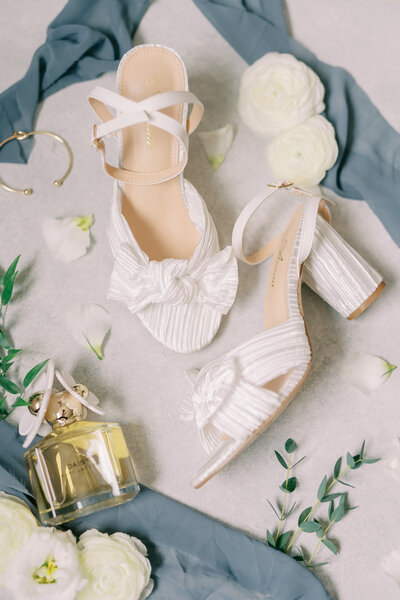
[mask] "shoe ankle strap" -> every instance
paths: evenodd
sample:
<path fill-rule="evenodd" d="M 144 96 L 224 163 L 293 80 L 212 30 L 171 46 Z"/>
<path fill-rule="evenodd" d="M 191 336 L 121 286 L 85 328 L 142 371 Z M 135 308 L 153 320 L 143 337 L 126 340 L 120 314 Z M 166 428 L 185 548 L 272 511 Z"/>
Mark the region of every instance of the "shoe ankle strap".
<path fill-rule="evenodd" d="M 317 215 L 320 210 L 324 212 L 326 208 L 323 200 L 309 192 L 288 182 L 278 182 L 267 186 L 274 189 L 269 192 L 262 191 L 253 198 L 244 208 L 237 219 L 234 226 L 232 236 L 232 245 L 237 258 L 250 265 L 257 265 L 271 257 L 280 242 L 281 234 L 279 234 L 266 244 L 250 255 L 246 256 L 243 249 L 243 239 L 245 230 L 248 223 L 255 212 L 264 202 L 272 197 L 281 189 L 287 189 L 292 192 L 305 196 L 308 200 L 305 205 L 300 257 L 300 262 L 304 261 L 310 252 L 314 235 L 315 223 Z"/>
<path fill-rule="evenodd" d="M 184 170 L 188 157 L 189 136 L 197 127 L 203 115 L 204 107 L 194 94 L 188 91 L 171 91 L 150 96 L 139 102 L 134 101 L 104 88 L 96 86 L 89 96 L 89 103 L 103 123 L 99 125 L 95 125 L 93 129 L 92 145 L 102 153 L 104 170 L 111 176 L 126 183 L 131 183 L 139 185 L 150 185 L 160 183 L 176 177 Z M 113 135 L 125 128 L 140 123 L 148 123 L 171 134 L 178 139 L 184 155 L 177 165 L 155 172 L 138 172 L 120 168 L 106 162 L 104 138 Z M 187 122 L 186 129 L 175 119 L 159 111 L 177 104 L 192 104 L 193 108 Z M 118 114 L 115 118 L 106 106 L 116 109 Z"/>

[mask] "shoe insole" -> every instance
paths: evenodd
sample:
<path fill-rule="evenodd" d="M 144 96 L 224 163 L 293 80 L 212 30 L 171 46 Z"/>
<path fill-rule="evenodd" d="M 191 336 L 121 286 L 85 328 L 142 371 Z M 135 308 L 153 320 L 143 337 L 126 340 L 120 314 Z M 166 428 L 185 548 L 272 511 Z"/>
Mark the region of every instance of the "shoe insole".
<path fill-rule="evenodd" d="M 147 185 L 124 184 L 122 211 L 139 245 L 151 260 L 161 261 L 166 258 L 185 259 L 190 258 L 199 242 L 201 235 L 194 225 L 190 218 L 183 199 L 181 187 L 181 175 L 162 183 Z M 144 46 L 133 50 L 123 62 L 120 69 L 119 90 L 120 94 L 135 101 L 140 101 L 155 94 L 168 91 L 185 90 L 185 72 L 180 58 L 168 49 L 155 46 Z M 124 129 L 122 133 L 122 168 L 142 172 L 155 172 L 179 164 L 179 141 L 170 134 L 147 123 L 140 123 Z M 180 104 L 161 110 L 166 114 L 181 123 L 184 116 L 184 105 Z"/>

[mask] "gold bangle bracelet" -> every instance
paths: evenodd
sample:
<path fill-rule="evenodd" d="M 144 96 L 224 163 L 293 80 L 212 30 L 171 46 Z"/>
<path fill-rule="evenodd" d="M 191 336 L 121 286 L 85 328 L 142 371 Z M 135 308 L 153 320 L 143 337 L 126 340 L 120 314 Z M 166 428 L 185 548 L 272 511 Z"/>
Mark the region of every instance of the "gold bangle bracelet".
<path fill-rule="evenodd" d="M 46 135 L 51 137 L 61 143 L 67 150 L 69 157 L 69 165 L 67 170 L 61 178 L 55 180 L 52 184 L 56 187 L 60 187 L 63 183 L 71 171 L 73 163 L 73 158 L 72 151 L 67 141 L 57 134 L 47 131 L 40 130 L 28 132 L 18 131 L 13 133 L 13 135 L 0 142 L 0 150 L 8 142 L 14 140 L 21 141 L 35 135 Z M 28 195 L 32 194 L 33 190 L 31 188 L 19 189 L 7 185 L 0 176 L 0 187 L 1 187 L 8 191 Z"/>

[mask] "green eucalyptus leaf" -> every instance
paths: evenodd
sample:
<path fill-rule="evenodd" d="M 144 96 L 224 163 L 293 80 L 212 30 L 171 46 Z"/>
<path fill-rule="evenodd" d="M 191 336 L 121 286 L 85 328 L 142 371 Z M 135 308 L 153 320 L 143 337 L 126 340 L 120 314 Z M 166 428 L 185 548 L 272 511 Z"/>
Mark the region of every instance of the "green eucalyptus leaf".
<path fill-rule="evenodd" d="M 332 520 L 332 516 L 335 506 L 334 508 L 334 504 L 333 500 L 332 500 L 329 505 L 328 510 L 328 514 L 330 522 Z"/>
<path fill-rule="evenodd" d="M 285 492 L 291 493 L 295 490 L 297 485 L 297 481 L 296 477 L 292 477 L 285 481 L 284 481 L 280 487 L 281 490 Z"/>
<path fill-rule="evenodd" d="M 293 439 L 289 438 L 285 443 L 285 449 L 287 453 L 292 453 L 297 449 L 297 445 Z"/>
<path fill-rule="evenodd" d="M 299 526 L 307 519 L 311 512 L 312 508 L 311 506 L 303 510 L 299 516 L 298 520 L 298 524 Z"/>
<path fill-rule="evenodd" d="M 363 458 L 365 447 L 366 440 L 364 440 L 361 447 L 360 452 L 360 457 Z"/>
<path fill-rule="evenodd" d="M 318 532 L 321 528 L 320 524 L 314 521 L 305 521 L 300 524 L 300 526 L 301 530 L 308 533 Z"/>
<path fill-rule="evenodd" d="M 308 566 L 311 568 L 316 568 L 324 566 L 330 563 L 327 561 L 319 563 L 314 563 Z"/>
<path fill-rule="evenodd" d="M 360 455 L 358 454 L 356 455 L 353 456 L 353 457 L 355 464 L 354 468 L 352 469 L 357 469 L 361 467 L 362 463 L 362 460 Z"/>
<path fill-rule="evenodd" d="M 1 369 L 3 373 L 4 374 L 8 373 L 7 372 L 11 367 L 14 363 L 15 362 L 8 362 L 8 363 L 3 360 L 1 363 Z"/>
<path fill-rule="evenodd" d="M 347 483 L 341 480 L 337 479 L 338 483 L 342 483 L 341 484 L 354 489 L 355 487 L 355 486 L 349 483 Z"/>
<path fill-rule="evenodd" d="M 381 458 L 377 458 L 373 459 L 362 459 L 362 462 L 366 464 L 372 464 L 377 462 L 381 460 Z"/>
<path fill-rule="evenodd" d="M 30 402 L 29 401 L 25 401 L 21 396 L 19 396 L 12 406 L 14 408 L 22 406 L 29 406 L 30 404 Z"/>
<path fill-rule="evenodd" d="M 4 306 L 8 305 L 11 299 L 14 287 L 14 285 L 18 272 L 17 272 L 8 280 L 7 284 L 4 285 L 1 296 L 1 304 Z"/>
<path fill-rule="evenodd" d="M 0 329 L 0 347 L 7 349 L 10 347 L 7 337 L 3 330 Z"/>
<path fill-rule="evenodd" d="M 46 360 L 36 365 L 31 369 L 28 372 L 25 376 L 23 382 L 23 386 L 26 388 L 35 378 L 40 372 L 45 365 L 47 364 L 49 359 L 46 359 Z"/>
<path fill-rule="evenodd" d="M 342 457 L 340 457 L 336 462 L 334 468 L 334 477 L 336 480 L 339 476 L 341 467 L 342 460 Z"/>
<path fill-rule="evenodd" d="M 20 393 L 20 389 L 19 389 L 18 385 L 9 379 L 1 375 L 0 376 L 0 386 L 8 392 L 12 394 L 16 394 Z"/>
<path fill-rule="evenodd" d="M 4 397 L 0 398 L 0 409 L 3 406 L 7 398 L 7 396 L 2 396 Z"/>
<path fill-rule="evenodd" d="M 341 496 L 342 496 L 343 493 L 337 492 L 339 493 L 334 493 L 325 495 L 321 501 L 322 502 L 329 502 Z"/>
<path fill-rule="evenodd" d="M 274 538 L 272 534 L 268 529 L 267 531 L 267 541 L 268 545 L 275 548 L 276 546 Z"/>
<path fill-rule="evenodd" d="M 296 500 L 291 507 L 291 508 L 286 511 L 283 517 L 283 520 L 287 519 L 292 513 L 295 508 L 297 503 L 296 504 Z"/>
<path fill-rule="evenodd" d="M 347 456 L 347 465 L 351 468 L 349 469 L 354 469 L 355 466 L 355 462 L 353 457 L 348 451 Z"/>
<path fill-rule="evenodd" d="M 323 544 L 332 552 L 336 555 L 337 555 L 338 551 L 337 547 L 334 542 L 327 538 L 324 538 L 322 541 Z"/>
<path fill-rule="evenodd" d="M 286 531 L 278 537 L 276 544 L 276 548 L 279 550 L 284 551 L 293 533 L 293 531 Z"/>
<path fill-rule="evenodd" d="M 18 255 L 13 261 L 9 267 L 8 268 L 4 276 L 3 281 L 3 286 L 6 287 L 9 281 L 12 280 L 15 274 L 16 268 L 21 255 Z"/>
<path fill-rule="evenodd" d="M 304 456 L 295 463 L 294 462 L 293 466 L 290 468 L 293 469 L 308 457 Z"/>
<path fill-rule="evenodd" d="M 323 480 L 322 480 L 318 489 L 317 496 L 318 500 L 320 500 L 321 501 L 325 494 L 327 485 L 327 478 L 328 477 L 324 476 Z"/>
<path fill-rule="evenodd" d="M 292 556 L 293 559 L 299 562 L 303 562 L 304 560 L 303 556 L 299 554 L 300 555 L 296 555 Z"/>
<path fill-rule="evenodd" d="M 8 362 L 14 359 L 15 356 L 23 350 L 19 349 L 8 349 L 7 354 L 7 356 L 3 358 L 3 362 Z"/>
<path fill-rule="evenodd" d="M 332 514 L 331 521 L 337 522 L 341 520 L 345 514 L 345 509 L 344 505 L 340 504 L 339 504 L 333 512 Z"/>
<path fill-rule="evenodd" d="M 278 514 L 274 507 L 272 503 L 267 499 L 267 501 L 271 507 L 278 519 L 280 519 L 280 515 L 278 515 Z"/>
<path fill-rule="evenodd" d="M 275 450 L 275 454 L 280 464 L 286 469 L 288 469 L 288 466 L 285 460 L 279 452 Z"/>

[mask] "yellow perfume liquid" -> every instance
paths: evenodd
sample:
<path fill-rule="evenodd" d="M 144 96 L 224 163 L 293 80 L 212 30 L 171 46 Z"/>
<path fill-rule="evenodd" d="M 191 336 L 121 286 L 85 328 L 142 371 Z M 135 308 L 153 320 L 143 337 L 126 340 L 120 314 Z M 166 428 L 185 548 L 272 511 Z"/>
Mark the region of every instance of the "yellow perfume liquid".
<path fill-rule="evenodd" d="M 140 490 L 136 477 L 133 463 L 121 428 L 118 424 L 82 421 L 70 421 L 63 425 L 55 424 L 52 432 L 25 453 L 25 459 L 31 483 L 36 499 L 41 520 L 44 524 L 55 525 L 110 507 L 118 505 L 135 497 Z"/>

